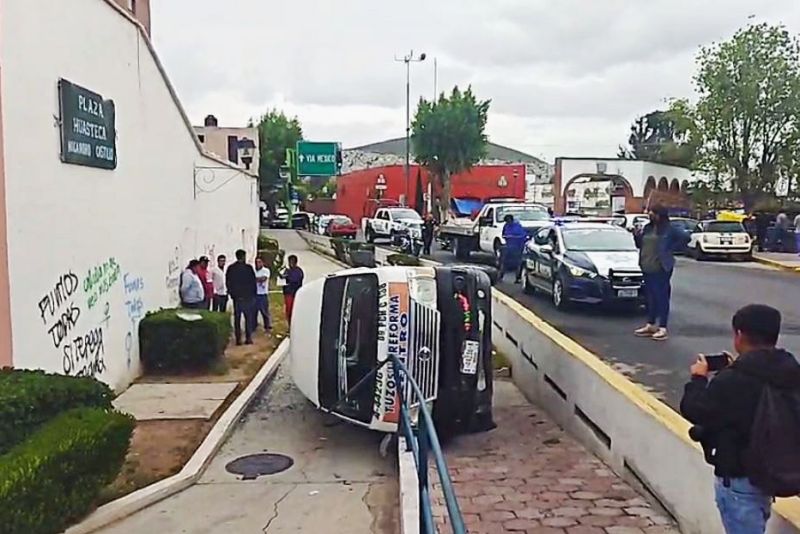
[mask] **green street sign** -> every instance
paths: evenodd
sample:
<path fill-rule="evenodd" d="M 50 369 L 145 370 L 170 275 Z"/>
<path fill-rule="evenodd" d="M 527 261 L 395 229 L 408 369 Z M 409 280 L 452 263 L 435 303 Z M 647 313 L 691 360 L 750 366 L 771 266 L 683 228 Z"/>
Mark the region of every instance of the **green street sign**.
<path fill-rule="evenodd" d="M 98 94 L 61 78 L 58 84 L 60 109 L 61 149 L 61 158 L 64 163 L 94 167 L 111 170 L 116 168 L 117 164 L 115 118 L 115 109 L 113 100 L 105 100 Z"/>
<path fill-rule="evenodd" d="M 335 176 L 339 174 L 338 156 L 340 149 L 338 143 L 328 142 L 313 142 L 301 141 L 297 143 L 297 157 L 298 167 L 297 172 L 298 176 Z"/>

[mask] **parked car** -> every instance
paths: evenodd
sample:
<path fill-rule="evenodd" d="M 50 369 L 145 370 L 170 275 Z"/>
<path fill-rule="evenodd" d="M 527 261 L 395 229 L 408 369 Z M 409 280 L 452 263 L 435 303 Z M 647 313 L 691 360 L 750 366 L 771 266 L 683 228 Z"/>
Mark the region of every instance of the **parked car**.
<path fill-rule="evenodd" d="M 389 238 L 393 244 L 397 244 L 399 233 L 408 231 L 412 238 L 417 237 L 421 237 L 422 219 L 420 215 L 412 209 L 400 207 L 393 207 L 378 209 L 374 218 L 366 219 L 362 222 L 366 239 L 369 243 L 373 243 L 377 238 Z"/>
<path fill-rule="evenodd" d="M 677 228 L 687 233 L 692 233 L 697 227 L 698 223 L 699 222 L 695 219 L 680 217 L 674 217 L 670 219 L 670 221 L 673 227 Z M 689 250 L 688 244 L 675 252 L 678 254 L 688 254 Z"/>
<path fill-rule="evenodd" d="M 355 239 L 359 229 L 348 216 L 338 215 L 332 217 L 329 221 L 324 233 L 330 237 L 342 237 L 351 239 Z"/>
<path fill-rule="evenodd" d="M 736 257 L 742 259 L 751 259 L 753 246 L 752 240 L 741 222 L 712 220 L 699 222 L 692 234 L 688 247 L 691 255 L 699 261 L 710 257 Z"/>
<path fill-rule="evenodd" d="M 632 232 L 637 229 L 643 228 L 649 221 L 649 215 L 644 213 L 638 214 L 617 214 L 612 217 L 612 224 L 624 228 L 629 231 Z"/>
<path fill-rule="evenodd" d="M 643 275 L 639 265 L 639 255 L 632 234 L 616 226 L 605 223 L 566 222 L 552 225 L 539 230 L 526 246 L 523 270 L 523 288 L 526 293 L 541 291 L 550 295 L 555 306 L 562 309 L 574 302 L 590 304 L 617 303 L 639 306 L 643 300 Z"/>
<path fill-rule="evenodd" d="M 288 228 L 290 224 L 289 212 L 286 208 L 280 207 L 276 207 L 274 215 L 269 223 L 269 228 Z"/>
<path fill-rule="evenodd" d="M 327 228 L 328 224 L 336 215 L 330 214 L 325 214 L 317 216 L 314 232 L 320 235 L 324 235 Z"/>

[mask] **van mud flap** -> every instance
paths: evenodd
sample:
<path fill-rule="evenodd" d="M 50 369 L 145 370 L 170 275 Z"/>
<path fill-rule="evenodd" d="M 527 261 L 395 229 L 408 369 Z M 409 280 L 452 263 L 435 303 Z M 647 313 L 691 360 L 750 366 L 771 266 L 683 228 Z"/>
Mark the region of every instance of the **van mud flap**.
<path fill-rule="evenodd" d="M 441 314 L 440 333 L 440 362 L 437 400 L 434 405 L 433 416 L 438 431 L 444 438 L 457 434 L 487 431 L 495 428 L 492 411 L 493 387 L 491 288 L 491 281 L 485 270 L 467 265 L 435 267 L 436 274 L 438 307 Z M 465 361 L 465 349 L 468 345 L 472 353 L 477 343 L 478 351 L 477 361 Z"/>

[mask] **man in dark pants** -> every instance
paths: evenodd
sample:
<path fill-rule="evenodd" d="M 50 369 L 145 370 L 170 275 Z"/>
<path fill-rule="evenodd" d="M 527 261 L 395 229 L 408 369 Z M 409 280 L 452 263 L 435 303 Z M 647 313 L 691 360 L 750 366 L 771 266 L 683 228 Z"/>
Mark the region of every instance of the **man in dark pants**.
<path fill-rule="evenodd" d="M 701 354 L 691 368 L 691 380 L 686 386 L 679 410 L 695 426 L 689 435 L 702 444 L 707 461 L 714 466 L 716 502 L 727 534 L 760 534 L 764 532 L 774 497 L 753 484 L 744 462 L 761 396 L 765 386 L 796 392 L 800 386 L 800 365 L 793 355 L 776 347 L 781 325 L 781 316 L 779 310 L 763 305 L 748 305 L 736 312 L 732 321 L 734 344 L 738 357 L 729 359 L 730 363 L 709 380 L 709 363 Z"/>
<path fill-rule="evenodd" d="M 245 324 L 245 344 L 252 344 L 252 333 L 254 329 L 254 313 L 256 294 L 256 279 L 255 272 L 252 266 L 246 263 L 246 252 L 240 249 L 236 251 L 236 262 L 226 269 L 226 283 L 229 295 L 233 301 L 234 313 L 234 330 L 237 345 L 241 345 L 241 320 L 244 316 Z"/>
<path fill-rule="evenodd" d="M 430 212 L 423 223 L 422 227 L 423 249 L 423 255 L 431 255 L 431 248 L 434 237 L 435 229 L 436 224 L 432 214 Z"/>

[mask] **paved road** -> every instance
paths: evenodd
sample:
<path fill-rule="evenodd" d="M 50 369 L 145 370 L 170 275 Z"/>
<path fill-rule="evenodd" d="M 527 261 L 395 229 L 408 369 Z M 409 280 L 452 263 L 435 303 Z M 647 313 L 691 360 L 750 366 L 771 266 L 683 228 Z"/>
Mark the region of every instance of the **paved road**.
<path fill-rule="evenodd" d="M 500 288 L 563 332 L 600 356 L 617 369 L 644 386 L 676 409 L 679 403 L 689 366 L 698 352 L 716 352 L 732 349 L 730 321 L 732 315 L 740 306 L 755 302 L 768 304 L 780 309 L 785 317 L 781 344 L 793 352 L 800 353 L 800 277 L 795 274 L 782 272 L 754 263 L 697 262 L 687 258 L 679 258 L 673 282 L 672 310 L 669 341 L 659 342 L 634 337 L 631 332 L 643 322 L 643 317 L 632 314 L 622 314 L 601 308 L 583 307 L 566 312 L 557 312 L 546 295 L 527 296 L 518 284 L 500 283 Z M 431 259 L 445 263 L 455 262 L 451 252 L 435 251 Z M 491 256 L 477 255 L 474 261 L 491 262 Z"/>

